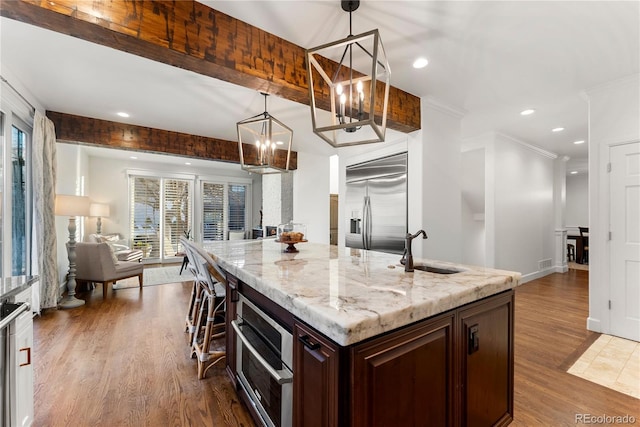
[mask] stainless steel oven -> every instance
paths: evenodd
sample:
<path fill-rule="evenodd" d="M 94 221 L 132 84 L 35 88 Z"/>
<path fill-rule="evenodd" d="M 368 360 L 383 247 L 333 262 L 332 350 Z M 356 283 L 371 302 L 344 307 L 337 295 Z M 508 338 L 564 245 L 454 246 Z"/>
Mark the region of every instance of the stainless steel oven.
<path fill-rule="evenodd" d="M 236 366 L 238 382 L 247 394 L 266 427 L 290 427 L 292 423 L 292 389 L 293 385 L 292 352 L 292 334 L 243 296 L 239 295 L 236 311 L 238 317 L 230 323 L 237 334 L 236 347 Z"/>

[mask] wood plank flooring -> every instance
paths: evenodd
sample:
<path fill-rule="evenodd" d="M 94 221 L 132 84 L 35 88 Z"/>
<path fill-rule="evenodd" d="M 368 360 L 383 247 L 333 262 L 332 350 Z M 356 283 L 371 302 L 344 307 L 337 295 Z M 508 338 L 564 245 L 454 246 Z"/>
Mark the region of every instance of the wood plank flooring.
<path fill-rule="evenodd" d="M 221 365 L 212 367 L 204 380 L 197 380 L 195 360 L 190 359 L 183 322 L 191 285 L 186 282 L 135 289 L 110 290 L 104 302 L 100 288 L 78 296 L 88 301 L 85 306 L 71 310 L 50 311 L 35 319 L 34 328 L 35 426 L 254 426 L 245 407 L 239 401 Z M 598 335 L 585 329 L 588 312 L 588 272 L 571 270 L 568 274 L 556 274 L 522 285 L 516 293 L 515 419 L 511 426 L 576 426 L 576 414 L 609 415 L 633 415 L 640 423 L 640 401 L 566 373 L 566 369 Z"/>

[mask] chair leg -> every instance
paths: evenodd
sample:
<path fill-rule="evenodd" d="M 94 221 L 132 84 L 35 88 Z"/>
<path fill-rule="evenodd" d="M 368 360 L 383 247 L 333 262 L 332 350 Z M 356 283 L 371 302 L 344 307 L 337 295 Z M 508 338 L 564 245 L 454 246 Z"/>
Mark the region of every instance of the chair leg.
<path fill-rule="evenodd" d="M 139 287 L 141 291 L 143 287 L 143 272 L 142 272 L 138 275 Z"/>
<path fill-rule="evenodd" d="M 103 300 L 106 300 L 107 296 L 107 289 L 110 282 L 103 282 Z"/>

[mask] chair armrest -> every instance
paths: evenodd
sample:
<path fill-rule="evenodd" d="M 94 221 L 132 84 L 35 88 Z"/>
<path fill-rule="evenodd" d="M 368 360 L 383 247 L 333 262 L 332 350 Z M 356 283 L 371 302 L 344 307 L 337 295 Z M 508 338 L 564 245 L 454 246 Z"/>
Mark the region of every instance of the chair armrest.
<path fill-rule="evenodd" d="M 116 243 L 112 243 L 111 245 L 113 248 L 115 252 L 130 250 L 129 246 L 128 246 L 124 244 Z"/>

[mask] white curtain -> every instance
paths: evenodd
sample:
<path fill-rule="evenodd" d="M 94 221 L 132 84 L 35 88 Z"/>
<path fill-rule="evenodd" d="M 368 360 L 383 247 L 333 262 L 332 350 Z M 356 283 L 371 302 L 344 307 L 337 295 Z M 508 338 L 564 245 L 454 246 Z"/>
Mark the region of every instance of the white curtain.
<path fill-rule="evenodd" d="M 59 293 L 57 263 L 57 245 L 55 229 L 55 215 L 54 211 L 56 174 L 56 141 L 55 130 L 53 122 L 36 110 L 34 119 L 33 134 L 33 187 L 35 232 L 34 241 L 37 252 L 37 264 L 40 287 L 41 308 L 48 308 L 56 307 L 60 296 Z"/>

